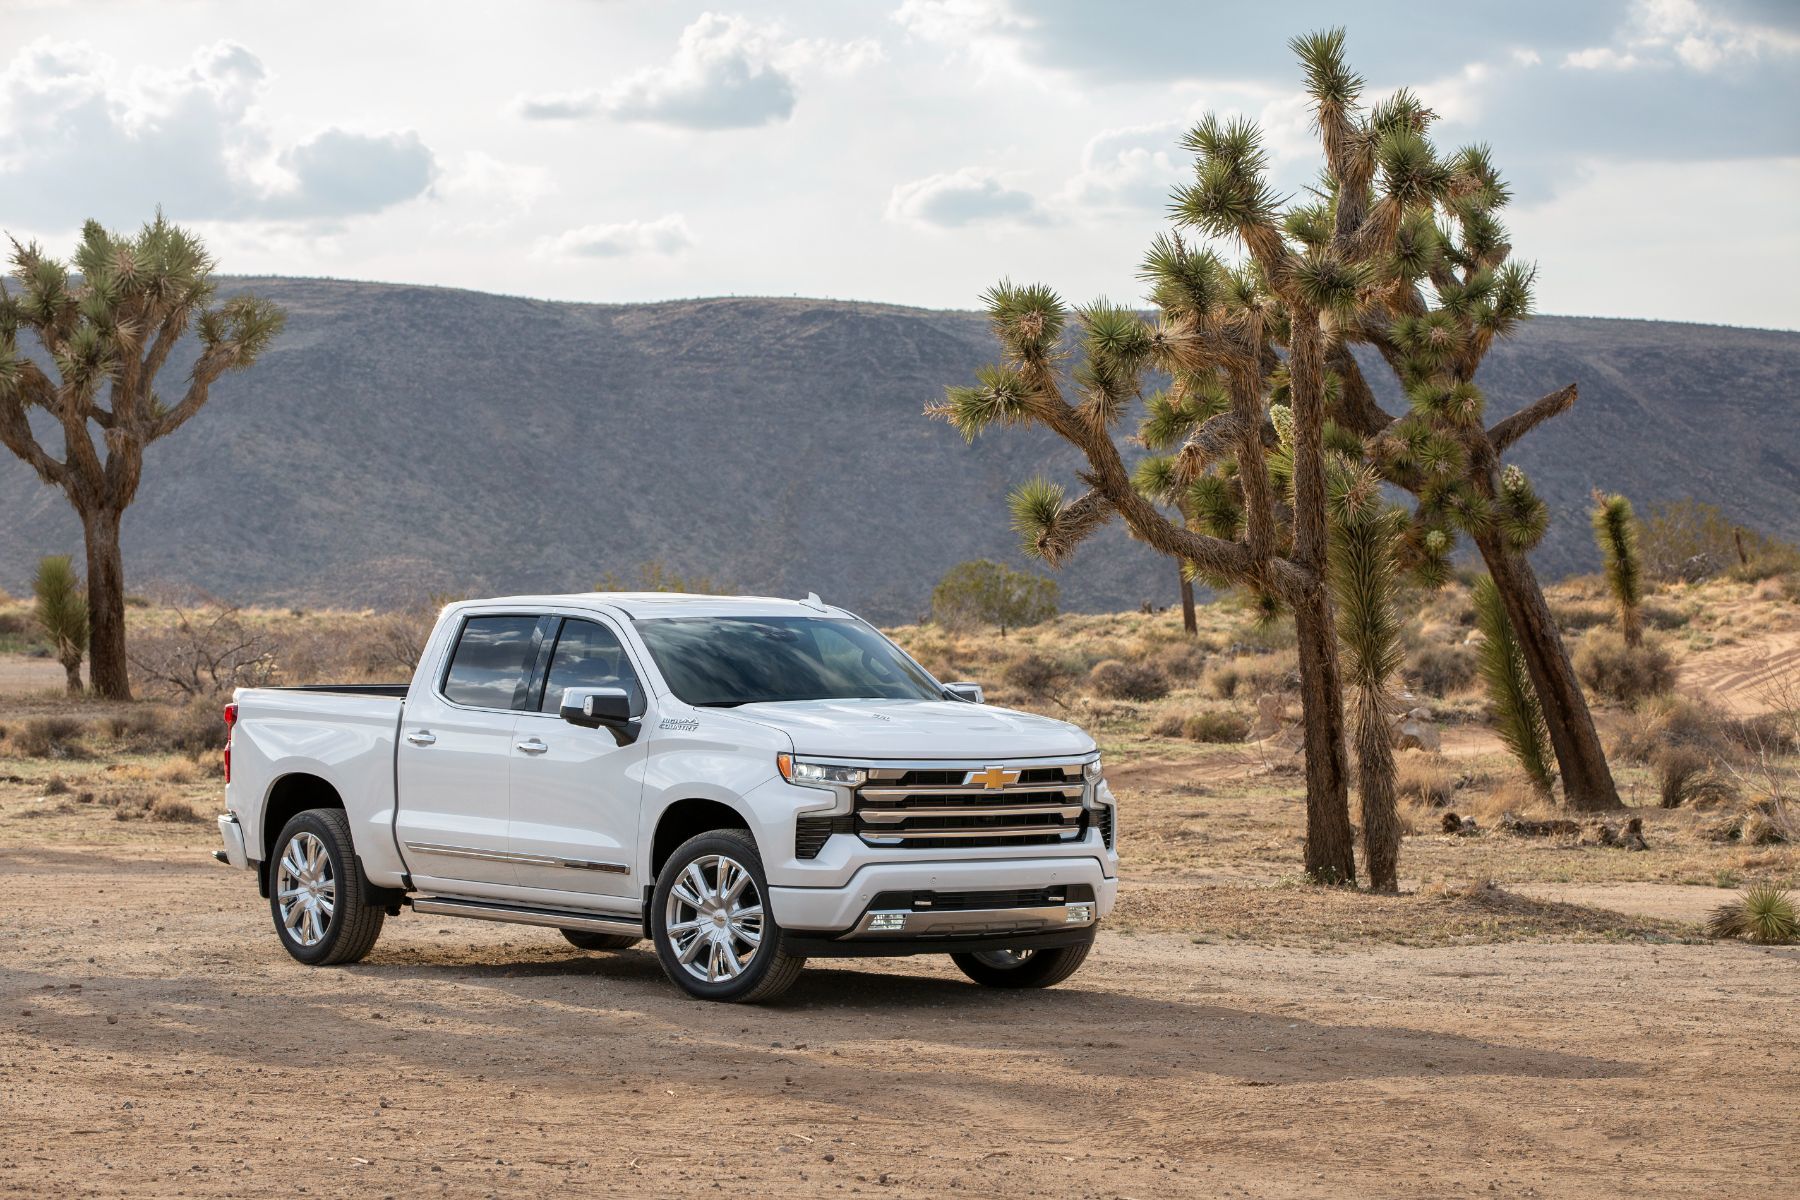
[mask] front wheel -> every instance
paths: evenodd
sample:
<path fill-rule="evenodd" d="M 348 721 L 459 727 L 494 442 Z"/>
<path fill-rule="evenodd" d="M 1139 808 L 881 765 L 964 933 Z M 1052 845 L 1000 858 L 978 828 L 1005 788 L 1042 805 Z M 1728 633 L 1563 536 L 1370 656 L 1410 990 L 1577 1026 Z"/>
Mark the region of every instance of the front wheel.
<path fill-rule="evenodd" d="M 269 893 L 272 914 L 279 939 L 292 958 L 309 965 L 334 965 L 359 961 L 371 950 L 386 920 L 384 906 L 370 901 L 356 861 L 348 822 L 343 810 L 317 809 L 302 812 L 290 819 L 275 841 Z"/>
<path fill-rule="evenodd" d="M 693 997 L 726 1002 L 760 1002 L 776 998 L 794 982 L 806 960 L 783 952 L 783 933 L 767 910 L 768 886 L 760 855 L 748 831 L 729 829 L 700 834 L 680 846 L 662 868 L 652 897 L 651 924 L 657 955 L 668 977 Z"/>
<path fill-rule="evenodd" d="M 952 954 L 953 962 L 971 979 L 985 986 L 1003 988 L 1047 988 L 1068 979 L 1080 968 L 1091 950 L 1091 942 L 1075 945 L 1033 950 L 999 950 Z"/>

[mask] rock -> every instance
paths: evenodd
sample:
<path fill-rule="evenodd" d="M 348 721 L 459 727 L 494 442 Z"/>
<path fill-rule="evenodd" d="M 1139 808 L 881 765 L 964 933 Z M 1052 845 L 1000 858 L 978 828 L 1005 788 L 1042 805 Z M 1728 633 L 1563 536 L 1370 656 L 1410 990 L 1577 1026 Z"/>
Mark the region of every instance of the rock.
<path fill-rule="evenodd" d="M 1563 819 L 1547 819 L 1543 820 L 1522 818 L 1509 811 L 1502 814 L 1498 824 L 1502 831 L 1518 836 L 1537 837 L 1576 836 L 1582 831 L 1580 825 L 1575 821 Z"/>
<path fill-rule="evenodd" d="M 1394 749 L 1417 749 L 1435 753 L 1441 749 L 1441 736 L 1431 717 L 1430 709 L 1419 707 L 1411 710 L 1401 716 L 1393 725 Z"/>
<path fill-rule="evenodd" d="M 1452 811 L 1445 813 L 1442 819 L 1441 826 L 1444 833 L 1462 836 L 1475 836 L 1481 832 L 1477 822 L 1473 817 L 1463 817 Z"/>
<path fill-rule="evenodd" d="M 1643 835 L 1641 818 L 1632 817 L 1621 828 L 1602 822 L 1594 828 L 1594 841 L 1599 845 L 1631 850 L 1648 850 L 1648 845 Z"/>

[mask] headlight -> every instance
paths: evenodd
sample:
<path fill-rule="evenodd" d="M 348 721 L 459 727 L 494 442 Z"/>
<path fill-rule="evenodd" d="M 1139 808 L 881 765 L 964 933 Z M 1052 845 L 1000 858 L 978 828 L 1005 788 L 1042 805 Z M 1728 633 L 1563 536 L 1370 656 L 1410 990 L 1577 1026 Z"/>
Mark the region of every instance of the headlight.
<path fill-rule="evenodd" d="M 782 778 L 794 785 L 826 788 L 838 786 L 857 787 L 866 781 L 866 772 L 861 768 L 796 760 L 791 754 L 777 754 L 777 765 Z"/>
<path fill-rule="evenodd" d="M 1084 765 L 1083 772 L 1084 779 L 1090 784 L 1097 784 L 1103 777 L 1102 761 L 1097 757 Z"/>

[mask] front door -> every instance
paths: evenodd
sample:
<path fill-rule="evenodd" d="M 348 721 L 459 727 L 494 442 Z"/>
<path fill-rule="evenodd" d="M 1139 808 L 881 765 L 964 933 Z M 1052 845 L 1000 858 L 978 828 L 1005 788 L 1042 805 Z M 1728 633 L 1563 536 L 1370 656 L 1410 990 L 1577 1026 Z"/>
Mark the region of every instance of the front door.
<path fill-rule="evenodd" d="M 635 852 L 645 739 L 620 746 L 612 731 L 570 725 L 558 716 L 563 691 L 570 687 L 618 687 L 630 694 L 634 713 L 644 712 L 644 691 L 616 632 L 597 619 L 563 618 L 533 703 L 520 715 L 513 732 L 510 845 L 519 884 L 552 892 L 632 898 L 639 894 Z M 547 895 L 540 902 L 553 905 L 557 898 Z"/>
<path fill-rule="evenodd" d="M 415 688 L 408 701 L 397 753 L 398 810 L 395 833 L 416 887 L 427 892 L 458 892 L 460 884 L 514 885 L 519 881 L 508 848 L 509 784 L 514 728 L 520 717 L 541 640 L 538 615 L 477 615 L 466 617 L 452 649 L 449 668 L 430 688 Z"/>

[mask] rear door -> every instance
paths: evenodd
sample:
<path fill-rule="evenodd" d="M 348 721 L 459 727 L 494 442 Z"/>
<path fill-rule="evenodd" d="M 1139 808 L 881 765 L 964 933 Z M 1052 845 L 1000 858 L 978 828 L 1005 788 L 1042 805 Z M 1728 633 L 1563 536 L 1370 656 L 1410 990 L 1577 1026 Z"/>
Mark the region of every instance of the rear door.
<path fill-rule="evenodd" d="M 634 867 L 646 737 L 621 746 L 610 729 L 586 729 L 563 721 L 558 714 L 563 690 L 572 687 L 618 687 L 629 693 L 634 714 L 643 715 L 646 700 L 640 677 L 616 630 L 604 618 L 571 615 L 551 620 L 560 626 L 546 631 L 545 654 L 528 711 L 520 715 L 513 737 L 510 844 L 520 885 L 552 892 L 635 898 L 642 886 Z"/>
<path fill-rule="evenodd" d="M 429 688 L 415 686 L 407 701 L 397 753 L 399 808 L 395 828 L 407 866 L 420 890 L 456 892 L 462 884 L 513 886 L 519 881 L 508 847 L 509 779 L 514 727 L 527 698 L 529 682 L 548 621 L 537 614 L 475 613 L 464 616 L 438 675 Z"/>

